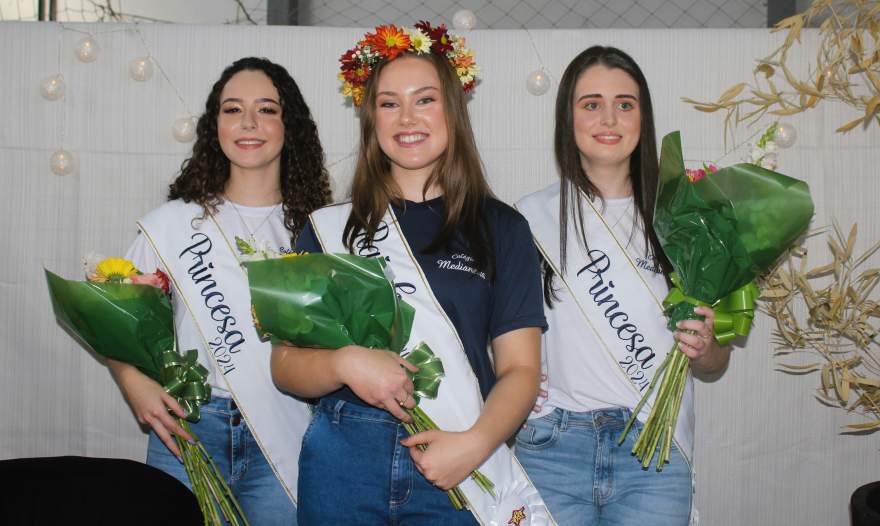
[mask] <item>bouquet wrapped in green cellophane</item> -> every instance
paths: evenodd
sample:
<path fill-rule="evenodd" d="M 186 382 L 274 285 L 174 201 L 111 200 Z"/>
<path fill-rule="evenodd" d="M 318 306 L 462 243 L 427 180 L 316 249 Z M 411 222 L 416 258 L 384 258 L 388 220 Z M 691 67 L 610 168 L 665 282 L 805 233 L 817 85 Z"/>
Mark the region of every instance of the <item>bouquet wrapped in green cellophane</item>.
<path fill-rule="evenodd" d="M 45 274 L 57 321 L 72 332 L 98 355 L 132 365 L 157 382 L 177 401 L 188 415 L 186 419 L 177 418 L 179 424 L 197 440 L 194 444 L 173 435 L 206 525 L 249 524 L 231 491 L 210 456 L 186 422 L 196 422 L 200 418 L 199 405 L 210 401 L 210 387 L 206 382 L 208 371 L 198 363 L 196 349 L 178 353 L 167 276 L 159 270 L 152 274 L 143 274 L 129 261 L 119 258 L 107 258 L 88 271 L 86 281 L 66 280 L 47 270 Z"/>
<path fill-rule="evenodd" d="M 423 341 L 407 352 L 403 351 L 409 339 L 415 312 L 412 306 L 399 298 L 386 272 L 384 260 L 346 254 L 303 254 L 246 263 L 257 331 L 264 337 L 302 347 L 336 349 L 349 345 L 358 345 L 369 348 L 391 350 L 419 368 L 415 374 L 407 370 L 415 389 L 412 395 L 417 403 L 421 398 L 436 399 L 444 371 L 441 361 Z M 408 411 L 414 422 L 404 424 L 409 434 L 438 428 L 430 417 L 418 405 Z M 493 495 L 493 483 L 478 470 L 470 475 L 479 487 Z M 446 492 L 456 509 L 461 509 L 466 502 L 460 489 L 456 487 Z"/>
<path fill-rule="evenodd" d="M 677 322 L 686 319 L 700 319 L 692 310 L 698 305 L 712 307 L 716 313 L 713 333 L 720 344 L 727 345 L 734 337 L 748 334 L 751 324 L 758 290 L 753 280 L 773 263 L 807 227 L 813 213 L 813 203 L 806 183 L 752 164 L 739 164 L 721 169 L 711 168 L 699 178 L 688 177 L 684 166 L 679 132 L 673 132 L 662 139 L 659 180 L 654 211 L 653 226 L 662 248 L 674 270 L 671 280 L 674 286 L 664 301 L 669 330 L 675 331 Z M 686 355 L 679 351 L 677 341 L 638 404 L 620 439 L 622 443 L 633 422 L 653 391 L 658 378 L 662 379 L 647 421 L 632 451 L 647 469 L 658 450 L 657 471 L 667 462 L 689 365 Z"/>

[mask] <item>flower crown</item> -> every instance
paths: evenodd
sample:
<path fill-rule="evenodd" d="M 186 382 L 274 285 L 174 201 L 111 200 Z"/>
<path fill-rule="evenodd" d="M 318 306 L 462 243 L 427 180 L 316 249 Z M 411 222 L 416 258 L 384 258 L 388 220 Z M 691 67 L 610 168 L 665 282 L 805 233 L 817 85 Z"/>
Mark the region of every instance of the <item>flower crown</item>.
<path fill-rule="evenodd" d="M 367 33 L 357 46 L 343 54 L 340 59 L 341 69 L 338 77 L 342 84 L 343 97 L 351 97 L 354 105 L 360 106 L 363 96 L 364 86 L 376 65 L 384 60 L 390 61 L 403 54 L 409 53 L 420 54 L 434 53 L 447 59 L 461 82 L 465 93 L 472 91 L 475 85 L 475 76 L 479 71 L 479 67 L 474 61 L 472 50 L 465 47 L 465 41 L 463 37 L 448 34 L 446 26 L 442 24 L 434 28 L 427 22 L 421 21 L 412 28 L 399 28 L 393 25 L 378 26 L 375 33 Z"/>

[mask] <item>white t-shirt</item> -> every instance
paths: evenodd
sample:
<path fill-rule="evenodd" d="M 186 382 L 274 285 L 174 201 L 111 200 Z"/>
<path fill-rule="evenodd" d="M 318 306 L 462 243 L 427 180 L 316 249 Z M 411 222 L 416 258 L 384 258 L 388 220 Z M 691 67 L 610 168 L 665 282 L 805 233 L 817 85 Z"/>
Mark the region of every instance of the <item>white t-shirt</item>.
<path fill-rule="evenodd" d="M 549 393 L 545 400 L 537 400 L 542 409 L 535 417 L 546 415 L 556 407 L 575 412 L 583 412 L 612 407 L 631 407 L 632 387 L 613 362 L 603 355 L 603 348 L 600 342 L 594 338 L 566 348 L 551 348 L 553 342 L 560 341 L 552 331 L 564 331 L 567 326 L 583 324 L 584 320 L 576 309 L 545 308 L 549 328 L 542 337 L 542 369 L 547 378 L 541 387 Z M 661 274 L 660 270 L 651 258 L 647 257 L 643 231 L 640 223 L 634 223 L 634 199 L 631 197 L 605 200 L 603 216 L 640 271 L 646 274 Z M 558 301 L 554 299 L 554 304 L 573 301 L 567 289 L 554 277 L 553 283 Z M 591 233 L 605 228 L 591 213 L 584 224 L 588 245 Z M 668 291 L 663 284 L 663 290 L 654 290 L 658 297 L 665 297 Z M 567 235 L 578 235 L 576 231 L 570 229 Z M 650 280 L 650 284 L 663 280 Z M 646 298 L 645 305 L 650 305 Z"/>
<path fill-rule="evenodd" d="M 279 205 L 263 207 L 249 207 L 224 201 L 217 207 L 217 211 L 214 215 L 224 234 L 234 246 L 236 236 L 246 241 L 257 249 L 267 249 L 280 253 L 291 252 L 291 235 L 284 225 L 283 206 Z M 180 352 L 194 348 L 198 350 L 198 360 L 209 372 L 207 380 L 212 389 L 212 395 L 229 398 L 230 394 L 219 370 L 215 368 L 193 319 L 180 297 L 178 290 L 172 290 L 172 304 Z M 158 268 L 166 271 L 144 235 L 139 233 L 125 256 L 142 272 L 149 273 Z M 241 298 L 240 301 L 250 301 L 250 298 Z M 190 218 L 181 218 L 182 222 Z"/>

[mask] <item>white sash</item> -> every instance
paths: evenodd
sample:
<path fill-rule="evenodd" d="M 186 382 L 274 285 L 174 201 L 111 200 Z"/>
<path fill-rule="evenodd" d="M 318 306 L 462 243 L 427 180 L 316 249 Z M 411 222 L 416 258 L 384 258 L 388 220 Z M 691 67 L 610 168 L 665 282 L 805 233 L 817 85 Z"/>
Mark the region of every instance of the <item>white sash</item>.
<path fill-rule="evenodd" d="M 310 413 L 306 404 L 280 392 L 273 383 L 270 372 L 271 343 L 260 341 L 253 325 L 248 281 L 231 245 L 212 216 L 200 221 L 202 210 L 198 204 L 172 201 L 146 215 L 138 224 L 167 271 L 174 286 L 190 313 L 203 340 L 204 347 L 224 380 L 257 443 L 291 500 L 295 503 L 298 475 L 298 459 L 303 435 L 310 420 Z"/>
<path fill-rule="evenodd" d="M 630 391 L 629 409 L 635 408 L 658 368 L 675 343 L 663 313 L 662 301 L 650 284 L 650 280 L 663 280 L 662 276 L 640 270 L 592 202 L 581 193 L 580 198 L 585 217 L 595 217 L 603 227 L 588 232 L 589 257 L 580 242 L 573 216 L 569 213 L 567 233 L 567 273 L 562 273 L 560 264 L 559 213 L 560 184 L 556 183 L 526 197 L 516 204 L 517 209 L 527 218 L 539 249 L 569 292 L 574 301 L 554 304 L 553 308 L 562 310 L 575 309 L 585 323 L 552 330 L 552 339 L 547 344 L 556 349 L 576 349 L 586 341 L 598 341 L 606 352 L 601 353 L 625 379 Z M 694 427 L 692 378 L 689 374 L 684 389 L 683 398 L 674 436 L 676 444 L 689 464 L 692 457 Z M 657 386 L 637 418 L 642 422 L 646 420 L 657 391 Z"/>
<path fill-rule="evenodd" d="M 436 400 L 422 399 L 420 405 L 435 421 L 441 430 L 462 431 L 469 429 L 480 415 L 483 402 L 479 386 L 456 330 L 435 297 L 423 272 L 404 237 L 393 211 L 389 210 L 382 221 L 371 246 L 364 245 L 362 236 L 355 246 L 355 254 L 369 257 L 380 256 L 385 258 L 394 276 L 395 289 L 417 311 L 407 348 L 424 340 L 442 361 L 445 372 Z M 494 483 L 496 498 L 481 490 L 469 477 L 459 485 L 469 502 L 469 508 L 480 524 L 487 526 L 515 524 L 519 526 L 555 524 L 541 497 L 508 447 L 503 443 L 478 469 Z M 311 215 L 311 221 L 323 250 L 329 253 L 348 253 L 341 236 L 351 208 L 350 202 L 322 208 Z"/>

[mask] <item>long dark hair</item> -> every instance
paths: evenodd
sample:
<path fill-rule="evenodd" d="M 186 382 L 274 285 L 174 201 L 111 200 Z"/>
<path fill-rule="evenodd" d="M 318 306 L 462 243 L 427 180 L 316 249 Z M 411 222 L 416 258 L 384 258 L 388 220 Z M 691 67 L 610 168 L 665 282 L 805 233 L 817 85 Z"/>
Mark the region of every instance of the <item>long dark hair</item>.
<path fill-rule="evenodd" d="M 587 244 L 583 213 L 578 194 L 582 190 L 590 199 L 602 196 L 583 168 L 575 139 L 573 119 L 575 88 L 577 81 L 586 70 L 599 64 L 611 69 L 620 69 L 630 76 L 638 86 L 641 121 L 639 142 L 629 158 L 629 171 L 636 213 L 633 220 L 643 225 L 646 253 L 653 257 L 665 275 L 672 271 L 671 265 L 662 250 L 652 226 L 654 204 L 659 171 L 652 104 L 649 89 L 644 75 L 635 61 L 622 50 L 608 46 L 592 46 L 575 57 L 567 67 L 560 82 L 556 100 L 554 150 L 561 181 L 559 217 L 560 227 L 560 248 L 561 272 L 566 270 L 567 217 L 574 216 L 576 233 L 585 248 Z M 545 298 L 549 305 L 552 295 L 552 272 L 545 264 Z"/>
<path fill-rule="evenodd" d="M 433 53 L 423 55 L 407 54 L 405 58 L 429 61 L 437 71 L 448 133 L 448 145 L 423 189 L 423 196 L 434 183 L 442 189 L 445 205 L 444 223 L 437 235 L 424 251 L 428 253 L 450 245 L 458 233 L 462 235 L 476 267 L 493 276 L 494 258 L 490 235 L 481 212 L 484 202 L 491 194 L 483 172 L 468 114 L 465 94 L 458 78 L 447 60 Z M 367 246 L 371 243 L 390 202 L 400 199 L 400 192 L 391 175 L 391 163 L 380 147 L 375 132 L 375 109 L 378 80 L 388 61 L 384 61 L 375 67 L 366 83 L 363 101 L 359 108 L 360 128 L 360 142 L 359 153 L 351 190 L 352 208 L 343 232 L 343 240 L 350 251 L 362 233 Z"/>
<path fill-rule="evenodd" d="M 230 175 L 230 163 L 219 145 L 217 121 L 220 109 L 220 94 L 231 77 L 242 71 L 260 71 L 269 77 L 279 94 L 284 130 L 284 143 L 281 155 L 281 170 L 280 179 L 285 225 L 294 240 L 306 224 L 310 213 L 330 201 L 329 177 L 324 164 L 324 155 L 317 129 L 307 105 L 296 83 L 285 68 L 264 58 L 246 57 L 236 61 L 225 69 L 213 86 L 205 104 L 205 110 L 198 120 L 196 141 L 191 156 L 182 163 L 180 175 L 170 184 L 168 198 L 199 203 L 206 212 L 215 210 L 222 201 L 221 197 Z"/>

